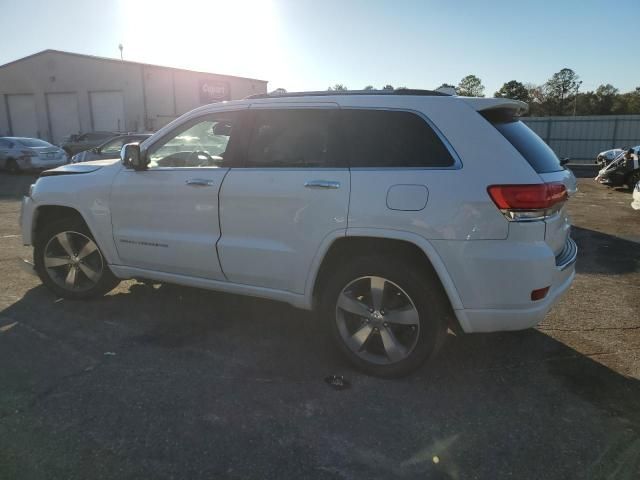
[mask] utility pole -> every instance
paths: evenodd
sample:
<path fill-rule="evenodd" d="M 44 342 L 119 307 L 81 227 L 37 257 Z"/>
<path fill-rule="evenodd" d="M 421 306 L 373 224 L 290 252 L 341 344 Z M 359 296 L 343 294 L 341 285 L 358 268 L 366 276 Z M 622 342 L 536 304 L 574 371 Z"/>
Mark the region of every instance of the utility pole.
<path fill-rule="evenodd" d="M 118 46 L 118 47 L 120 51 L 120 55 L 122 61 L 123 59 L 123 45 L 121 42 Z"/>
<path fill-rule="evenodd" d="M 574 100 L 574 104 L 573 115 L 575 118 L 576 114 L 577 102 L 577 98 L 578 92 L 580 87 L 583 82 L 581 80 L 577 82 L 576 87 L 575 95 Z"/>

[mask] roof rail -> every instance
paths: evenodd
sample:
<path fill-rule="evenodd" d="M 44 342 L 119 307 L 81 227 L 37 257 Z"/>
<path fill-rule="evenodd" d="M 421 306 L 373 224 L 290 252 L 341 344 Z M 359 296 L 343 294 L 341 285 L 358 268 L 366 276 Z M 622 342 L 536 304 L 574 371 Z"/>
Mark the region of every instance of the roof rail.
<path fill-rule="evenodd" d="M 348 95 L 396 95 L 419 96 L 451 96 L 449 94 L 437 91 L 414 89 L 400 89 L 396 90 L 373 90 L 321 91 L 297 92 L 278 93 L 256 94 L 245 97 L 245 99 L 285 98 L 288 97 L 303 97 L 312 96 L 312 97 Z"/>

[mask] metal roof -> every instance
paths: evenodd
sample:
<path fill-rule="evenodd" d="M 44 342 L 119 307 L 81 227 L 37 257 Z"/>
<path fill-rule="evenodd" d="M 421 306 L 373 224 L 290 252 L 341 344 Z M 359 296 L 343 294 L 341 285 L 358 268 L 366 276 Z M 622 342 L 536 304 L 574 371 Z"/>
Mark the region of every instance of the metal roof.
<path fill-rule="evenodd" d="M 27 59 L 46 54 L 53 53 L 95 60 L 113 62 L 121 64 L 137 65 L 141 66 L 158 68 L 174 70 L 200 74 L 213 75 L 220 77 L 224 77 L 232 79 L 241 79 L 267 83 L 268 81 L 254 78 L 206 72 L 166 66 L 118 59 L 117 58 L 105 57 L 69 52 L 52 49 L 47 49 L 7 63 L 0 66 L 2 68 L 9 66 Z"/>

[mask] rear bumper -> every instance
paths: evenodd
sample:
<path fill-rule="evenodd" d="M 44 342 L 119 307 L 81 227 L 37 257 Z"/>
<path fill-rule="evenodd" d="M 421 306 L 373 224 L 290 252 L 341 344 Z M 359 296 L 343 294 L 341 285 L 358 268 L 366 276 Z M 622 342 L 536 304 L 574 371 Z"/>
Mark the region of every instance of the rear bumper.
<path fill-rule="evenodd" d="M 467 333 L 492 332 L 500 331 L 521 330 L 534 327 L 541 322 L 552 307 L 570 287 L 575 276 L 575 268 L 573 264 L 563 270 L 558 270 L 554 275 L 554 281 L 548 294 L 545 299 L 534 303 L 532 307 L 524 308 L 490 309 L 464 309 L 455 312 L 461 327 Z"/>
<path fill-rule="evenodd" d="M 562 252 L 556 256 L 546 242 L 516 241 L 492 241 L 450 242 L 436 245 L 436 249 L 444 261 L 462 303 L 462 307 L 454 310 L 460 326 L 465 333 L 489 332 L 526 329 L 537 325 L 570 286 L 575 275 L 575 263 L 577 256 L 577 245 L 569 237 Z M 531 300 L 531 292 L 549 286 L 549 291 L 543 299 L 535 301 Z"/>

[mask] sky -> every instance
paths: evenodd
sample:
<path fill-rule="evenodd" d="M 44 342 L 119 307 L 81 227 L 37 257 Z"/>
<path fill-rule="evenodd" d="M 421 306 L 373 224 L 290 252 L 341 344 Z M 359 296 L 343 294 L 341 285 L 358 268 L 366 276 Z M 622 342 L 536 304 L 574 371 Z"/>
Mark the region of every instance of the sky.
<path fill-rule="evenodd" d="M 175 0 L 0 0 L 3 22 L 0 65 L 47 48 L 117 58 L 120 54 L 117 46 L 122 42 L 124 59 L 143 62 L 269 80 L 268 89 L 284 88 L 290 91 L 321 90 L 339 82 L 351 89 L 361 89 L 367 85 L 433 89 L 444 83 L 456 84 L 467 74 L 478 75 L 490 97 L 507 80 L 539 84 L 564 67 L 573 68 L 583 81 L 581 92 L 609 82 L 624 92 L 640 86 L 640 0 L 471 1 L 425 0 Z"/>

